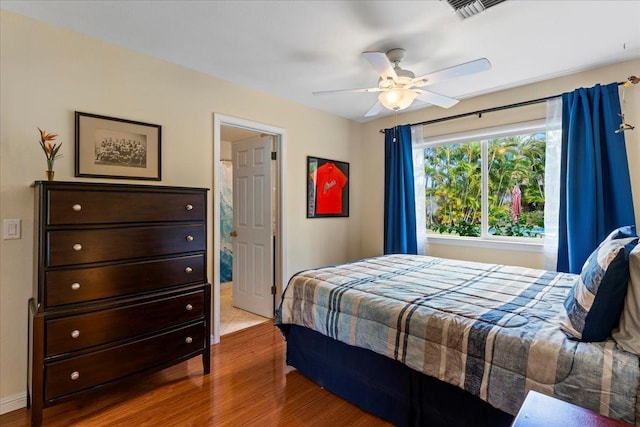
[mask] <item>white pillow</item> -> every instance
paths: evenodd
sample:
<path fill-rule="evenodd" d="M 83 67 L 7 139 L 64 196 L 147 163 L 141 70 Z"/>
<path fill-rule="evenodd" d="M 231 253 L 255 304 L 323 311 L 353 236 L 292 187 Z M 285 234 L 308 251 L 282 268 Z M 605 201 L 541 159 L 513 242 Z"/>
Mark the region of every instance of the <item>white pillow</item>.
<path fill-rule="evenodd" d="M 629 266 L 630 276 L 628 288 L 622 313 L 620 318 L 619 327 L 613 330 L 612 337 L 617 342 L 618 346 L 624 350 L 640 356 L 640 245 L 637 245 L 631 252 L 629 256 Z"/>

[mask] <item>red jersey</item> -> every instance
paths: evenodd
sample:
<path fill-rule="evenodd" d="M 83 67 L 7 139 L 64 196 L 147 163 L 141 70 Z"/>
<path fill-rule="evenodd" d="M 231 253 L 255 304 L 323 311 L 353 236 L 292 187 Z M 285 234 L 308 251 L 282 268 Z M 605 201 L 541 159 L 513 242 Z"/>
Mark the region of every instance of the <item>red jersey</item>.
<path fill-rule="evenodd" d="M 342 190 L 347 182 L 347 178 L 344 174 L 334 163 L 328 162 L 318 168 L 315 175 L 316 195 L 316 214 L 342 214 Z"/>

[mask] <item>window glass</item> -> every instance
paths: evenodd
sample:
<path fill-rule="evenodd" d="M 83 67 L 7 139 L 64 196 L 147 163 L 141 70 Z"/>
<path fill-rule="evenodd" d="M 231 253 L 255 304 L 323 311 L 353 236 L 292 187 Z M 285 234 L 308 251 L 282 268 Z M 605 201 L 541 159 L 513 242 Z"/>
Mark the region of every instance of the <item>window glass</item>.
<path fill-rule="evenodd" d="M 426 229 L 428 233 L 455 236 L 494 238 L 501 236 L 524 238 L 542 238 L 544 233 L 545 132 L 527 129 L 526 133 L 515 131 L 510 134 L 501 129 L 497 137 L 485 136 L 481 139 L 455 143 L 449 136 L 445 145 L 431 144 L 424 148 Z"/>
<path fill-rule="evenodd" d="M 427 230 L 441 234 L 450 234 L 476 237 L 481 235 L 481 190 L 482 186 L 481 167 L 481 144 L 478 140 L 462 144 L 453 144 L 425 149 L 426 206 L 426 221 Z"/>
<path fill-rule="evenodd" d="M 524 237 L 542 237 L 544 229 L 544 173 L 545 151 L 545 137 L 544 133 L 533 134 L 499 138 L 488 141 L 488 234 L 493 235 Z"/>

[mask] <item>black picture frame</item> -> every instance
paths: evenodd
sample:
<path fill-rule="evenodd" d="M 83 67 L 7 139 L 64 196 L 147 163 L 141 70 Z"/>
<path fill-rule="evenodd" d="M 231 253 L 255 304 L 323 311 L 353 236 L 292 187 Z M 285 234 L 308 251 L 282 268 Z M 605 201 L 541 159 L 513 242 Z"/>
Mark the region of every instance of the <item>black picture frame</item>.
<path fill-rule="evenodd" d="M 317 157 L 307 156 L 307 170 L 307 218 L 349 217 L 349 163 L 340 161 Z"/>
<path fill-rule="evenodd" d="M 161 129 L 160 125 L 75 111 L 75 177 L 107 178 L 161 181 Z"/>

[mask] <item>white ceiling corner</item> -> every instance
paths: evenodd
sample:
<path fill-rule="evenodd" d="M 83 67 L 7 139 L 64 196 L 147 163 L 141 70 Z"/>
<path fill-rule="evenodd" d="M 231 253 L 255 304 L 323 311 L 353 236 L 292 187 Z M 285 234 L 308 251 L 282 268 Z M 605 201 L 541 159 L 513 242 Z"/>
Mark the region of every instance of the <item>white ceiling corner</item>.
<path fill-rule="evenodd" d="M 483 57 L 491 60 L 492 70 L 432 85 L 429 90 L 460 99 L 640 57 L 640 1 L 557 0 L 553 1 L 508 0 L 468 19 L 459 19 L 446 1 L 176 1 L 172 0 L 152 1 L 93 0 L 59 1 L 1 0 L 0 7 L 117 45 L 356 121 L 364 121 L 364 115 L 376 101 L 376 93 L 353 93 L 313 96 L 313 91 L 371 87 L 377 86 L 377 75 L 360 54 L 366 50 L 385 51 L 399 46 L 407 51 L 401 66 L 419 75 Z"/>

